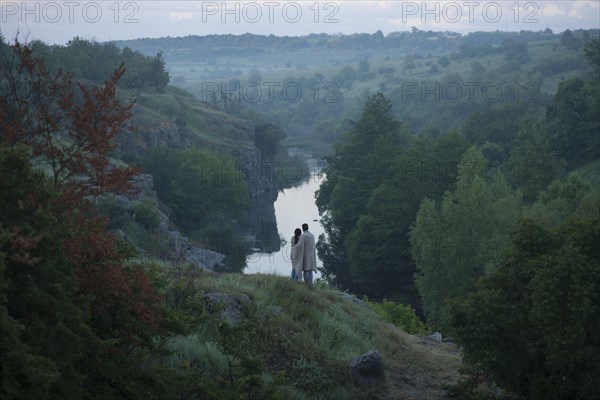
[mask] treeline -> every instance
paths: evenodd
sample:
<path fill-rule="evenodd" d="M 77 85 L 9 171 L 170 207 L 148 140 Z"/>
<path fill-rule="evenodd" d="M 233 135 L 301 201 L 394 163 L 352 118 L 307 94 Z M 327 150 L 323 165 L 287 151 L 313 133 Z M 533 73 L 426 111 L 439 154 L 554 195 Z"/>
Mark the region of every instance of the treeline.
<path fill-rule="evenodd" d="M 101 43 L 76 37 L 64 45 L 48 45 L 41 41 L 32 41 L 31 46 L 37 56 L 45 59 L 45 65 L 53 71 L 63 70 L 73 74 L 76 79 L 96 83 L 103 82 L 115 69 L 124 63 L 126 71 L 119 83 L 120 85 L 130 89 L 149 91 L 164 92 L 170 78 L 165 66 L 161 51 L 152 56 L 146 56 L 127 47 L 121 49 L 113 43 Z"/>
<path fill-rule="evenodd" d="M 413 28 L 412 31 L 394 32 L 384 35 L 380 30 L 373 33 L 356 33 L 347 35 L 311 34 L 304 36 L 282 36 L 250 34 L 235 35 L 231 34 L 197 36 L 150 38 L 117 41 L 113 42 L 120 47 L 130 47 L 147 55 L 162 51 L 169 61 L 192 61 L 203 60 L 207 57 L 240 56 L 276 51 L 287 51 L 312 49 L 316 51 L 325 50 L 337 51 L 358 50 L 389 50 L 393 49 L 431 51 L 457 51 L 460 45 L 474 46 L 489 45 L 499 45 L 505 40 L 517 37 L 521 41 L 533 41 L 544 40 L 553 35 L 552 31 L 548 29 L 542 32 L 522 31 L 517 34 L 510 32 L 474 32 L 464 36 L 459 33 L 453 32 L 425 31 Z M 583 31 L 575 31 L 575 35 L 581 35 Z"/>
<path fill-rule="evenodd" d="M 472 115 L 463 130 L 444 135 L 413 135 L 393 116 L 391 103 L 380 93 L 368 98 L 361 115 L 337 147 L 326 170 L 327 178 L 316 197 L 327 236 L 320 238 L 318 252 L 324 263 L 323 272 L 332 283 L 372 298 L 385 298 L 413 305 L 425 315 L 428 325 L 458 339 L 464 350 L 464 359 L 475 377 L 462 387 L 464 399 L 479 389 L 477 378 L 492 381 L 508 392 L 534 399 L 587 399 L 599 396 L 596 382 L 600 376 L 596 360 L 600 353 L 600 343 L 597 338 L 600 284 L 600 251 L 592 244 L 598 241 L 600 217 L 597 165 L 600 159 L 600 117 L 596 111 L 600 106 L 600 79 L 573 78 L 562 81 L 543 118 L 514 109 L 517 116 L 489 108 L 484 115 Z M 600 73 L 600 39 L 589 40 L 583 52 L 596 71 Z M 596 171 L 584 177 L 576 171 Z"/>
<path fill-rule="evenodd" d="M 540 32 L 540 38 L 546 40 L 533 50 L 536 40 L 522 33 L 474 33 L 456 41 L 457 45 L 450 49 L 402 48 L 402 53 L 396 55 L 374 48 L 369 52 L 359 52 L 351 63 L 346 58 L 339 58 L 337 67 L 311 66 L 316 72 L 300 69 L 285 75 L 284 79 L 273 79 L 255 69 L 249 71 L 247 75 L 220 83 L 221 94 L 209 98 L 207 87 L 196 88 L 196 94 L 233 114 L 249 117 L 258 114 L 263 118 L 279 124 L 289 133 L 287 143 L 294 146 L 309 146 L 325 154 L 348 128 L 348 121 L 358 114 L 367 97 L 377 91 L 381 92 L 393 103 L 393 114 L 415 132 L 426 132 L 433 135 L 445 134 L 464 125 L 475 126 L 482 122 L 496 130 L 501 126 L 487 120 L 509 113 L 515 117 L 505 119 L 512 129 L 503 129 L 503 135 L 515 135 L 521 122 L 536 113 L 542 119 L 560 80 L 575 74 L 587 79 L 594 71 L 581 53 L 583 44 L 596 34 L 594 30 L 574 32 L 567 31 L 560 35 Z M 427 32 L 414 32 L 406 35 L 427 37 Z M 195 90 L 192 83 L 189 90 Z"/>

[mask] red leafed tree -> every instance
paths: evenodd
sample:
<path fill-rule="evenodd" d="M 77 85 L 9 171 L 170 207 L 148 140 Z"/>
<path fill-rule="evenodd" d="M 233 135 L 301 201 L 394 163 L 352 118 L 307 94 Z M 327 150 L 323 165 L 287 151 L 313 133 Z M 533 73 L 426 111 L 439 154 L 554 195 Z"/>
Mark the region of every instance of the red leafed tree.
<path fill-rule="evenodd" d="M 0 133 L 2 146 L 27 145 L 31 150 L 31 163 L 48 172 L 54 188 L 59 194 L 53 208 L 56 216 L 68 222 L 73 233 L 62 242 L 62 250 L 76 269 L 81 291 L 92 298 L 92 321 L 102 338 L 121 338 L 121 343 L 134 344 L 157 327 L 160 314 L 160 299 L 142 268 L 125 266 L 124 257 L 117 249 L 111 234 L 106 229 L 104 220 L 96 215 L 90 199 L 104 193 L 130 191 L 129 179 L 138 171 L 134 168 L 120 166 L 110 160 L 110 153 L 114 150 L 113 139 L 119 133 L 128 130 L 131 104 L 121 104 L 117 96 L 117 84 L 126 69 L 121 65 L 101 86 L 87 86 L 75 81 L 72 75 L 63 71 L 53 72 L 48 70 L 41 59 L 35 57 L 30 46 L 17 43 L 0 48 Z"/>
<path fill-rule="evenodd" d="M 15 43 L 2 58 L 3 80 L 3 92 L 0 98 L 0 126 L 2 130 L 2 142 L 8 145 L 24 143 L 30 146 L 34 157 L 33 161 L 50 170 L 55 188 L 60 188 L 64 194 L 74 196 L 71 201 L 80 202 L 82 198 L 107 192 L 122 191 L 128 188 L 127 181 L 136 170 L 130 167 L 121 167 L 111 164 L 109 154 L 114 148 L 112 141 L 117 134 L 127 129 L 127 121 L 131 116 L 131 104 L 121 104 L 117 97 L 117 83 L 125 71 L 122 64 L 101 87 L 94 85 L 87 86 L 73 80 L 73 75 L 62 71 L 53 73 L 47 69 L 41 59 L 35 58 L 30 47 Z"/>

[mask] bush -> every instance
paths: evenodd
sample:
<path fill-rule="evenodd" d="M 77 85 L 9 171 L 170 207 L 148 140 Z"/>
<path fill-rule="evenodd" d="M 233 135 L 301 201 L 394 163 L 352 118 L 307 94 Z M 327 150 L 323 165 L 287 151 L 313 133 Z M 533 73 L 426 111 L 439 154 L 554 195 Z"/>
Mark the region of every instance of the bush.
<path fill-rule="evenodd" d="M 139 224 L 145 228 L 149 230 L 155 230 L 159 228 L 160 224 L 160 219 L 158 210 L 148 199 L 143 201 L 136 201 L 131 204 L 130 208 L 132 212 L 132 219 Z"/>
<path fill-rule="evenodd" d="M 144 169 L 153 175 L 155 187 L 159 199 L 167 205 L 173 212 L 171 219 L 179 226 L 189 233 L 205 228 L 210 221 L 212 215 L 221 214 L 227 218 L 237 219 L 249 204 L 248 190 L 244 178 L 243 172 L 238 169 L 233 159 L 222 155 L 218 155 L 207 150 L 189 149 L 183 152 L 165 148 L 158 148 L 151 151 L 140 161 Z"/>
<path fill-rule="evenodd" d="M 366 303 L 370 305 L 372 309 L 386 321 L 392 323 L 410 334 L 423 333 L 428 330 L 426 326 L 418 317 L 414 309 L 409 305 L 403 305 L 384 299 L 382 303 L 371 302 L 366 295 L 363 299 Z"/>

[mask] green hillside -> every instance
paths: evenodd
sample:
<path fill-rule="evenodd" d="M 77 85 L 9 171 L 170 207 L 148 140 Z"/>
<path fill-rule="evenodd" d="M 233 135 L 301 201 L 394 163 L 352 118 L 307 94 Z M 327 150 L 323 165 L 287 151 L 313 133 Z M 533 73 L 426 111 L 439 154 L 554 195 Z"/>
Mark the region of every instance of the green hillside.
<path fill-rule="evenodd" d="M 231 154 L 240 148 L 254 148 L 254 137 L 248 133 L 253 133 L 253 127 L 250 121 L 244 121 L 217 110 L 209 104 L 201 101 L 189 92 L 173 86 L 168 86 L 163 93 L 141 92 L 136 99 L 136 108 L 140 110 L 135 116 L 134 122 L 138 131 L 143 132 L 171 122 L 176 118 L 180 119 L 191 134 L 190 140 L 195 144 L 202 144 L 216 148 Z"/>
<path fill-rule="evenodd" d="M 155 280 L 160 282 L 168 311 L 174 313 L 173 321 L 186 322 L 181 334 L 169 337 L 166 343 L 169 353 L 163 364 L 172 368 L 171 373 L 184 375 L 185 383 L 171 388 L 174 395 L 186 398 L 234 398 L 243 388 L 247 395 L 253 391 L 256 395 L 242 398 L 271 399 L 420 399 L 438 399 L 444 397 L 444 386 L 458 382 L 460 359 L 453 345 L 424 340 L 422 335 L 411 335 L 385 321 L 370 308 L 350 295 L 319 286 L 311 288 L 286 278 L 268 275 L 204 274 L 186 267 L 163 264 L 148 265 Z M 372 349 L 378 350 L 384 361 L 386 386 L 362 389 L 354 385 L 349 366 L 351 360 Z M 226 302 L 215 308 L 207 299 L 223 295 Z M 236 307 L 231 306 L 229 296 L 237 300 Z M 222 320 L 235 321 L 233 325 Z M 198 396 L 205 392 L 207 397 Z"/>

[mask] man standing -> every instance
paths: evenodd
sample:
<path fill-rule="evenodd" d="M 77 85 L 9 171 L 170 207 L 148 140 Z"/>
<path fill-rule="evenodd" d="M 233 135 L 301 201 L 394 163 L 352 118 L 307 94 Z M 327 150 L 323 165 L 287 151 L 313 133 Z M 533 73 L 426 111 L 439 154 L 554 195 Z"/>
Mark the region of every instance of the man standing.
<path fill-rule="evenodd" d="M 313 281 L 313 271 L 317 272 L 315 237 L 308 229 L 308 224 L 304 223 L 302 227 L 303 232 L 298 243 L 299 247 L 299 251 L 302 256 L 302 267 L 304 280 L 308 285 L 312 285 Z"/>

